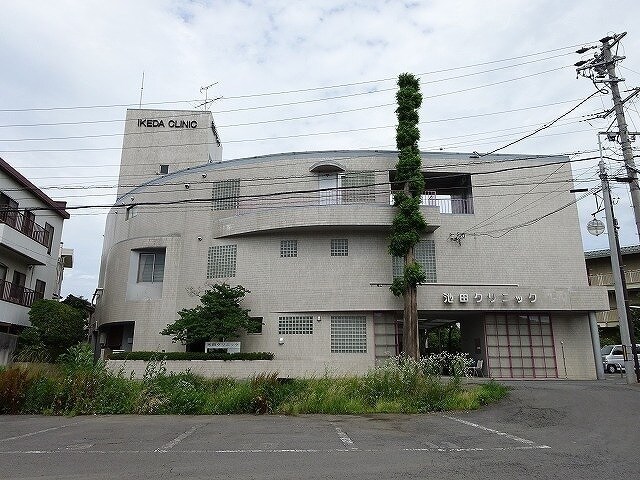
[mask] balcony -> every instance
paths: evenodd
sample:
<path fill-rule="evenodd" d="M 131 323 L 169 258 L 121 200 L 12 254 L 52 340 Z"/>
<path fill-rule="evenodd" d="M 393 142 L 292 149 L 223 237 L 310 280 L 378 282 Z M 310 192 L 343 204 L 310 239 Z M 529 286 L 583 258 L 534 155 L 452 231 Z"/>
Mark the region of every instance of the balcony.
<path fill-rule="evenodd" d="M 588 275 L 588 279 L 589 285 L 594 286 L 602 286 L 613 287 L 614 283 L 612 273 L 603 273 L 601 274 Z M 626 283 L 629 288 L 638 288 L 640 283 L 640 270 L 626 270 L 625 273 L 625 277 Z"/>
<path fill-rule="evenodd" d="M 34 290 L 29 289 L 23 286 L 14 284 L 15 283 L 0 280 L 0 300 L 30 308 L 34 301 L 43 298 L 43 294 Z"/>
<path fill-rule="evenodd" d="M 46 247 L 50 246 L 50 232 L 38 224 L 31 218 L 21 212 L 3 210 L 5 211 L 0 211 L 0 222 L 25 235 L 40 244 Z"/>

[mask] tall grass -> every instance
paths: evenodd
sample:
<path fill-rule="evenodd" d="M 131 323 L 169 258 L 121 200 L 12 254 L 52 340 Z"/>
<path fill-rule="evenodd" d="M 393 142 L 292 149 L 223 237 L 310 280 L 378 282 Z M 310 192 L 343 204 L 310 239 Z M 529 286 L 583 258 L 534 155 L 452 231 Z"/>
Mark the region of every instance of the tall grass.
<path fill-rule="evenodd" d="M 492 382 L 479 385 L 465 385 L 459 376 L 447 380 L 433 373 L 439 366 L 423 361 L 415 361 L 400 357 L 392 359 L 361 377 L 323 377 L 300 379 L 281 379 L 275 374 L 262 374 L 245 381 L 228 378 L 206 379 L 188 372 L 168 374 L 163 359 L 149 361 L 142 380 L 127 378 L 122 372 L 109 371 L 103 362 L 94 363 L 90 349 L 79 346 L 71 349 L 57 365 L 13 365 L 0 371 L 0 413 L 61 414 L 69 415 L 92 414 L 239 414 L 291 414 L 314 413 L 337 414 L 394 413 L 421 413 L 433 411 L 472 409 L 497 401 L 507 394 L 506 388 Z"/>

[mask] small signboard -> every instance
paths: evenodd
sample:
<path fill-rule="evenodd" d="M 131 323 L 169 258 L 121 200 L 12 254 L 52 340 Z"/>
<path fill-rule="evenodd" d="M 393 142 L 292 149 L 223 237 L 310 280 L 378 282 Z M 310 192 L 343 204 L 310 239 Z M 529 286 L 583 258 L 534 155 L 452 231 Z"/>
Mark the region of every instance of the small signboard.
<path fill-rule="evenodd" d="M 205 352 L 208 353 L 218 352 L 235 353 L 240 353 L 241 342 L 205 342 Z"/>

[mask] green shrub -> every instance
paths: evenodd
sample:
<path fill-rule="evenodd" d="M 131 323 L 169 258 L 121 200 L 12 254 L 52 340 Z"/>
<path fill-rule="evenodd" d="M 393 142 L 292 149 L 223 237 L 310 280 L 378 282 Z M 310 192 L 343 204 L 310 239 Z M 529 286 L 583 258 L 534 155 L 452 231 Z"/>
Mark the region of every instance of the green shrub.
<path fill-rule="evenodd" d="M 148 361 L 160 359 L 167 360 L 223 360 L 227 361 L 236 360 L 273 360 L 274 354 L 270 352 L 225 353 L 186 352 L 160 352 L 137 351 L 131 352 L 112 354 L 110 357 L 111 360 L 139 360 Z"/>
<path fill-rule="evenodd" d="M 229 378 L 206 379 L 188 372 L 168 374 L 164 354 L 148 361 L 142 381 L 124 377 L 124 368 L 117 372 L 110 371 L 103 362 L 94 362 L 90 348 L 84 344 L 69 348 L 56 365 L 29 364 L 9 366 L 0 370 L 0 413 L 57 414 L 73 415 L 80 414 L 262 414 L 276 413 L 291 414 L 313 413 L 336 414 L 397 413 L 421 413 L 434 411 L 475 409 L 503 398 L 509 390 L 494 382 L 465 386 L 459 376 L 444 381 L 440 376 L 425 374 L 424 362 L 401 358 L 393 359 L 359 377 L 280 379 L 275 373 L 258 375 L 248 380 L 237 380 Z"/>

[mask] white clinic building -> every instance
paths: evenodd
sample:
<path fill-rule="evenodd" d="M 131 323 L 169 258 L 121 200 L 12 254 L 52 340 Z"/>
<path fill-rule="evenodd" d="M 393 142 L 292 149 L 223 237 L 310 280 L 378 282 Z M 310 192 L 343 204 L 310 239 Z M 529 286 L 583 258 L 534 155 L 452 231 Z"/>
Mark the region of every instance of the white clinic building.
<path fill-rule="evenodd" d="M 158 333 L 177 318 L 177 311 L 198 304 L 193 292 L 220 281 L 250 289 L 243 305 L 262 321 L 262 329 L 241 336 L 241 350 L 274 352 L 273 366 L 284 376 L 362 372 L 401 350 L 403 301 L 389 292 L 389 285 L 402 266 L 386 249 L 395 208 L 390 203 L 397 159 L 396 151 L 307 151 L 222 160 L 222 145 L 209 112 L 149 110 L 127 111 L 117 199 L 107 218 L 96 306 L 96 341 L 106 350 L 184 351 L 185 347 Z M 484 375 L 500 378 L 596 378 L 596 364 L 600 361 L 595 312 L 608 309 L 606 289 L 588 285 L 576 206 L 571 189 L 571 167 L 565 156 L 495 155 L 480 158 L 464 153 L 423 152 L 422 161 L 426 185 L 422 209 L 429 226 L 415 253 L 427 272 L 428 283 L 417 288 L 421 332 L 454 322 L 460 324 L 463 350 L 483 362 Z"/>

